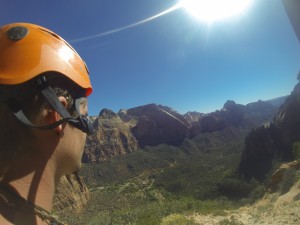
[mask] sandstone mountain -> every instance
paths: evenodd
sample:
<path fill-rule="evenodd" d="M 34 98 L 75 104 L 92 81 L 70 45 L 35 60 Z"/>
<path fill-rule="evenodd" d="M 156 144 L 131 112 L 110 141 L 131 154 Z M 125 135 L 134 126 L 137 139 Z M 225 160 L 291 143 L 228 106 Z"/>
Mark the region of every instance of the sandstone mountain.
<path fill-rule="evenodd" d="M 77 214 L 81 213 L 90 198 L 90 193 L 83 180 L 79 175 L 77 171 L 76 173 L 62 177 L 59 185 L 57 189 L 55 194 L 54 205 L 54 210 L 59 213 L 62 214 L 66 212 L 73 212 Z"/>
<path fill-rule="evenodd" d="M 163 106 L 154 104 L 150 104 L 148 105 L 142 106 L 126 110 L 126 111 L 123 110 L 120 114 L 122 118 L 130 118 L 130 120 L 135 120 L 136 122 L 135 126 L 132 127 L 132 132 L 138 141 L 140 147 L 143 147 L 147 145 L 154 146 L 163 143 L 173 145 L 179 145 L 188 135 L 188 131 L 190 126 L 187 120 L 181 115 L 175 111 L 168 107 Z"/>
<path fill-rule="evenodd" d="M 98 162 L 105 159 L 109 157 L 113 157 L 137 150 L 138 148 L 138 143 L 136 139 L 133 135 L 131 131 L 133 121 L 128 122 L 124 121 L 116 114 L 112 111 L 108 109 L 103 109 L 100 113 L 98 118 L 95 119 L 94 123 L 95 133 L 87 137 L 87 140 L 85 150 L 83 157 L 83 162 Z"/>
<path fill-rule="evenodd" d="M 226 127 L 232 127 L 244 129 L 249 129 L 270 121 L 275 114 L 277 107 L 273 105 L 269 102 L 260 100 L 254 103 L 250 103 L 246 105 L 236 104 L 234 101 L 228 100 L 224 105 L 222 109 L 205 115 L 201 115 L 198 121 L 193 120 L 193 125 L 190 133 L 190 137 L 193 137 L 200 133 L 217 131 L 218 130 L 222 130 Z"/>

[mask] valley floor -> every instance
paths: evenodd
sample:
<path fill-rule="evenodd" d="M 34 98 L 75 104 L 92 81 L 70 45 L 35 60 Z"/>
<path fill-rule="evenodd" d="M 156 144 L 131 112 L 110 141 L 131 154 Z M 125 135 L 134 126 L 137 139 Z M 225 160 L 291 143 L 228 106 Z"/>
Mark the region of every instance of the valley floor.
<path fill-rule="evenodd" d="M 190 217 L 198 224 L 209 225 L 273 225 L 300 225 L 300 179 L 290 190 L 289 192 L 281 196 L 277 193 L 269 194 L 271 193 L 266 194 L 265 197 L 253 205 L 243 207 L 237 210 L 231 211 L 226 211 L 227 215 L 221 216 L 196 214 Z"/>

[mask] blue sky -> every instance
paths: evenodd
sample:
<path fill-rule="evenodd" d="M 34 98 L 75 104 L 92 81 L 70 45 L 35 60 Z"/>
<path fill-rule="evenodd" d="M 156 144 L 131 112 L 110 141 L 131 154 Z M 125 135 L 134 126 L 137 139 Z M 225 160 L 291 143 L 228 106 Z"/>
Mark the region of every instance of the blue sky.
<path fill-rule="evenodd" d="M 35 23 L 53 30 L 69 42 L 78 52 L 86 62 L 89 68 L 94 91 L 89 98 L 89 115 L 96 115 L 104 108 L 108 108 L 116 112 L 120 109 L 126 109 L 150 103 L 155 103 L 168 106 L 181 113 L 185 113 L 189 111 L 208 112 L 221 109 L 226 100 L 233 100 L 237 103 L 245 104 L 259 100 L 266 100 L 290 94 L 297 81 L 296 77 L 300 67 L 300 45 L 294 33 L 282 4 L 281 0 L 254 0 L 250 8 L 241 15 L 228 19 L 207 23 L 196 19 L 183 8 L 177 9 L 151 20 L 147 19 L 159 14 L 177 4 L 179 0 L 59 0 L 46 1 L 36 0 L 20 1 L 2 0 L 0 11 L 0 25 L 15 22 L 26 22 Z"/>

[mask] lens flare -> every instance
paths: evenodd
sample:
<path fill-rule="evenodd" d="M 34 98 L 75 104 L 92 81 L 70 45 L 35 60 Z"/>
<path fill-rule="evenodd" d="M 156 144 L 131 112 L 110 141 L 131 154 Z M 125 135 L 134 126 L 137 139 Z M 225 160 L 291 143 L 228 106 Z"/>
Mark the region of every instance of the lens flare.
<path fill-rule="evenodd" d="M 181 0 L 178 4 L 179 6 L 183 8 L 190 14 L 197 19 L 202 21 L 209 22 L 226 19 L 240 14 L 244 12 L 248 9 L 252 2 L 252 0 Z"/>
<path fill-rule="evenodd" d="M 196 18 L 203 21 L 210 22 L 223 19 L 237 15 L 242 13 L 246 11 L 254 0 L 180 0 L 177 4 L 159 13 L 145 19 L 128 25 L 92 35 L 70 40 L 70 43 L 76 43 L 86 41 L 97 38 L 113 34 L 129 29 L 139 26 L 152 21 L 168 14 L 176 10 L 180 9 L 184 9 L 190 14 Z"/>

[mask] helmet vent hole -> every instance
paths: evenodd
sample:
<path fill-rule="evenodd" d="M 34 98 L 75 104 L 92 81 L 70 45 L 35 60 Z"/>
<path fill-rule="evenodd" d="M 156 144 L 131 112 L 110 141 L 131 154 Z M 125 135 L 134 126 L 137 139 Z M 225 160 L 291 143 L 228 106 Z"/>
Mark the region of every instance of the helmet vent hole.
<path fill-rule="evenodd" d="M 22 26 L 15 26 L 11 28 L 7 31 L 7 35 L 10 40 L 14 41 L 18 41 L 24 38 L 28 33 L 28 29 L 26 27 Z"/>

